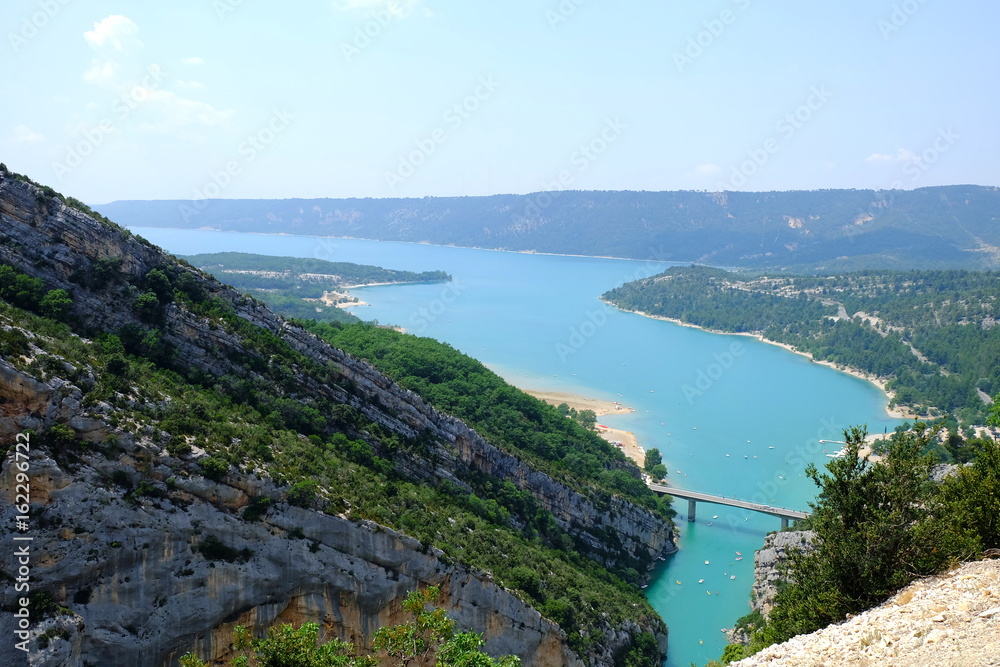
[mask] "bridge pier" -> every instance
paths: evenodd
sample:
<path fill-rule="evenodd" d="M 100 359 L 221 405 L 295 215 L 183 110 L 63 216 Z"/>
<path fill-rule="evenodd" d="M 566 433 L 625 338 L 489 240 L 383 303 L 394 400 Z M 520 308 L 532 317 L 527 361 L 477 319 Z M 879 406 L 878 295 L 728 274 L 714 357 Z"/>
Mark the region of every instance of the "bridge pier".
<path fill-rule="evenodd" d="M 783 530 L 788 528 L 789 526 L 789 519 L 786 517 L 781 517 L 781 529 Z"/>
<path fill-rule="evenodd" d="M 688 499 L 688 509 L 687 520 L 690 522 L 694 522 L 696 518 L 696 501 L 692 499 Z"/>

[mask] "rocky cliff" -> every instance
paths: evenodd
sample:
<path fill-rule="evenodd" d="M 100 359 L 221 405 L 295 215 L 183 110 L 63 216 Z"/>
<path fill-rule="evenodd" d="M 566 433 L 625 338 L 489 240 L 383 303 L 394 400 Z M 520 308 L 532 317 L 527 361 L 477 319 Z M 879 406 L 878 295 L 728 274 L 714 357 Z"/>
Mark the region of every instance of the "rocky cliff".
<path fill-rule="evenodd" d="M 559 627 L 494 582 L 490 574 L 440 560 L 440 551 L 428 549 L 415 540 L 371 522 L 355 522 L 283 503 L 259 521 L 247 522 L 238 513 L 254 495 L 278 494 L 269 481 L 234 476 L 218 483 L 186 472 L 178 461 L 119 432 L 120 455 L 109 458 L 104 450 L 84 457 L 71 472 L 39 448 L 31 460 L 33 581 L 74 612 L 32 627 L 35 642 L 48 632 L 47 649 L 32 653 L 31 665 L 167 665 L 189 650 L 210 657 L 226 656 L 234 625 L 262 628 L 277 622 L 321 621 L 331 635 L 348 638 L 364 648 L 376 628 L 406 621 L 398 602 L 409 590 L 440 584 L 444 593 L 443 605 L 462 625 L 486 632 L 490 653 L 520 655 L 527 664 L 583 664 L 567 647 Z M 31 397 L 46 417 L 75 419 L 58 398 L 58 388 L 43 384 L 34 386 L 42 393 Z M 7 460 L 0 475 L 4 506 L 0 516 L 7 526 L 14 524 L 15 467 Z M 127 501 L 108 479 L 139 481 L 141 468 L 144 480 L 155 480 L 155 494 Z M 234 551 L 247 549 L 246 558 L 208 552 L 203 548 L 210 537 Z M 4 665 L 24 664 L 11 642 L 3 642 L 0 654 Z M 4 399 L 12 400 L 9 368 L 2 385 Z M 5 542 L 3 563 L 14 562 L 13 543 Z M 5 615 L 4 632 L 13 637 L 9 613 Z M 27 417 L 19 427 L 32 426 L 39 417 Z M 89 428 L 88 435 L 103 436 L 105 429 Z"/>
<path fill-rule="evenodd" d="M 65 424 L 94 447 L 66 454 L 53 442 L 39 442 L 32 457 L 32 517 L 36 526 L 32 580 L 73 614 L 56 617 L 39 664 L 162 664 L 193 648 L 216 658 L 225 652 L 231 627 L 242 622 L 260 628 L 277 621 L 321 620 L 331 633 L 364 643 L 376 627 L 400 620 L 399 597 L 418 586 L 441 583 L 447 604 L 461 626 L 485 632 L 491 652 L 520 654 L 527 664 L 579 664 L 558 627 L 493 582 L 490 575 L 443 559 L 433 547 L 381 526 L 281 504 L 256 523 L 235 515 L 252 497 L 282 494 L 269 477 L 231 473 L 218 483 L 204 479 L 190 462 L 170 455 L 150 430 L 122 428 L 123 418 L 107 405 L 83 408 L 79 380 L 91 370 L 67 367 L 44 377 L 3 360 L 0 364 L 0 427 L 6 442 L 26 429 Z M 351 406 L 385 432 L 430 443 L 425 454 L 400 453 L 392 459 L 399 473 L 418 481 L 448 480 L 467 490 L 469 474 L 482 473 L 511 482 L 534 497 L 577 542 L 589 545 L 595 558 L 606 565 L 645 566 L 674 549 L 671 527 L 650 511 L 626 499 L 568 486 L 494 446 L 458 419 L 442 414 L 371 367 L 275 316 L 260 303 L 214 281 L 126 231 L 70 207 L 44 189 L 0 173 L 0 262 L 71 293 L 78 332 L 150 330 L 132 307 L 143 275 L 165 268 L 231 308 L 241 323 L 264 331 L 302 356 L 281 374 L 281 391 L 298 400 Z M 172 302 L 158 312 L 156 344 L 170 350 L 174 364 L 207 379 L 235 373 L 274 383 L 267 370 L 277 358 L 267 350 L 248 346 L 239 326 L 225 326 Z M 655 631 L 664 645 L 663 625 L 630 623 L 605 626 L 605 635 L 583 659 L 603 665 L 640 630 Z M 126 498 L 108 479 L 134 484 L 151 479 L 155 493 Z M 241 555 L 210 559 L 203 548 L 210 536 Z M 2 469 L 7 493 L 15 471 L 7 460 Z M 11 504 L 4 504 L 2 519 L 13 520 Z M 11 618 L 4 616 L 6 636 L 12 636 Z M 99 274 L 110 265 L 116 270 L 110 279 Z"/>
<path fill-rule="evenodd" d="M 810 550 L 815 534 L 811 531 L 784 531 L 770 534 L 766 537 L 762 548 L 754 553 L 754 583 L 751 593 L 751 607 L 767 617 L 771 610 L 778 588 L 778 584 L 782 579 L 779 566 L 788 559 L 790 552 L 800 551 L 805 552 Z"/>
<path fill-rule="evenodd" d="M 779 584 L 783 579 L 780 568 L 781 564 L 787 561 L 792 551 L 810 551 L 815 534 L 811 531 L 782 531 L 767 535 L 761 548 L 754 553 L 754 582 L 751 592 L 751 609 L 767 618 L 773 606 L 774 598 L 778 591 Z M 725 631 L 730 643 L 748 645 L 749 641 L 748 632 L 754 629 L 738 627 Z"/>

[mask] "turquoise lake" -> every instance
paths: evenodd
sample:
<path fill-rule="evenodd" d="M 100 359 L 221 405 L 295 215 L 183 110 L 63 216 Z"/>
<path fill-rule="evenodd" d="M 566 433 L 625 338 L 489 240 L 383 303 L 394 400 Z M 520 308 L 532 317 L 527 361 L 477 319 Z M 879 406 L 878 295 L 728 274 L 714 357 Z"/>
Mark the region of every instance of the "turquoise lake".
<path fill-rule="evenodd" d="M 352 309 L 360 318 L 403 326 L 409 332 L 442 340 L 483 362 L 518 386 L 571 392 L 624 403 L 637 411 L 633 414 L 602 417 L 599 422 L 634 432 L 644 448 L 659 447 L 669 470 L 669 482 L 680 487 L 804 510 L 816 491 L 802 471 L 809 461 L 823 467 L 838 447 L 818 440 L 840 440 L 845 426 L 866 424 L 870 433 L 893 429 L 900 421 L 886 414 L 886 396 L 872 384 L 749 337 L 713 334 L 612 309 L 599 301 L 600 294 L 625 282 L 661 272 L 669 263 L 514 253 L 415 244 L 133 227 L 134 231 L 176 254 L 235 251 L 346 261 L 417 271 L 442 269 L 454 276 L 454 283 L 357 288 L 351 293 L 371 305 Z M 767 532 L 780 528 L 778 518 L 721 506 L 698 504 L 697 522 L 686 522 L 687 502 L 676 501 L 680 551 L 660 565 L 645 593 L 669 626 L 669 667 L 686 667 L 719 657 L 726 641 L 722 630 L 748 612 L 754 554 Z"/>

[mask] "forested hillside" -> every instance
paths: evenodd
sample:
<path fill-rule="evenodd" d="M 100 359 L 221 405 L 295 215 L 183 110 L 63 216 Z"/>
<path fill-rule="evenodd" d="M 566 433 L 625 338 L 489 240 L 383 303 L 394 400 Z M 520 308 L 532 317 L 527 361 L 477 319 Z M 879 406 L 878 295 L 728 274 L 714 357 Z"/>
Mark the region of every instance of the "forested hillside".
<path fill-rule="evenodd" d="M 187 256 L 183 259 L 215 276 L 219 280 L 263 301 L 276 312 L 285 317 L 304 318 L 330 322 L 356 322 L 358 318 L 344 311 L 338 304 L 347 304 L 357 300 L 345 293 L 348 288 L 368 284 L 388 284 L 449 281 L 452 277 L 443 271 L 410 272 L 345 262 L 334 262 L 318 259 L 274 256 L 235 252 L 220 252 Z"/>
<path fill-rule="evenodd" d="M 509 387 L 495 388 L 507 399 L 503 413 L 475 415 L 486 436 L 395 383 L 375 368 L 275 315 L 269 309 L 52 190 L 0 170 L 0 403 L 0 433 L 30 439 L 31 527 L 38 548 L 31 579 L 37 650 L 78 651 L 97 664 L 157 665 L 196 647 L 200 658 L 224 657 L 230 625 L 238 618 L 261 633 L 281 610 L 369 646 L 373 630 L 391 619 L 401 597 L 420 586 L 441 585 L 444 602 L 465 626 L 486 634 L 488 649 L 594 664 L 656 665 L 661 661 L 666 628 L 638 590 L 649 564 L 674 549 L 669 509 L 640 484 L 638 470 L 610 447 L 549 406 Z M 423 360 L 428 378 L 449 373 L 455 361 L 442 351 Z M 358 350 L 383 344 L 379 328 L 352 329 Z M 450 384 L 456 402 L 483 402 L 475 385 Z M 578 448 L 593 455 L 577 466 L 569 454 Z M 122 634 L 102 632 L 114 623 L 131 628 Z M 13 502 L 6 502 L 3 519 L 13 525 Z M 538 443 L 507 437 L 531 431 Z M 0 602 L 13 608 L 12 587 Z M 2 475 L 14 474 L 7 458 Z"/>
<path fill-rule="evenodd" d="M 987 398 L 1000 391 L 1000 327 L 996 326 L 1000 310 L 1000 276 L 997 272 L 941 271 L 867 271 L 844 274 L 811 276 L 765 275 L 747 276 L 709 267 L 676 267 L 651 278 L 629 283 L 606 293 L 603 298 L 621 308 L 671 318 L 716 331 L 756 333 L 813 355 L 817 359 L 837 363 L 887 380 L 895 404 L 911 407 L 917 412 L 953 413 L 962 424 L 982 423 Z"/>
<path fill-rule="evenodd" d="M 308 234 L 431 243 L 485 248 L 706 263 L 711 265 L 796 268 L 801 272 L 871 268 L 995 268 L 1000 265 L 1000 188 L 977 186 L 946 186 L 904 191 L 841 190 L 770 192 L 620 192 L 559 191 L 485 197 L 432 197 L 412 199 L 206 200 L 196 209 L 184 201 L 118 201 L 98 208 L 125 225 L 217 229 L 247 232 Z"/>

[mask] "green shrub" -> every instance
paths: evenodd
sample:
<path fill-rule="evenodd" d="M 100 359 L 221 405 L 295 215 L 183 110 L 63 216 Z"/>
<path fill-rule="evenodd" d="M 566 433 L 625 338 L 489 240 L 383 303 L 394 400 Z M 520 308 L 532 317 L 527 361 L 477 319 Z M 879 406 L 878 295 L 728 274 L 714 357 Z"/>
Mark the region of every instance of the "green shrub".
<path fill-rule="evenodd" d="M 12 357 L 28 355 L 30 351 L 29 338 L 19 329 L 8 329 L 6 330 L 0 330 L 0 355 L 8 358 Z"/>
<path fill-rule="evenodd" d="M 46 293 L 39 303 L 39 312 L 44 316 L 60 321 L 64 321 L 71 310 L 73 305 L 73 301 L 65 289 L 55 289 Z"/>
<path fill-rule="evenodd" d="M 294 484 L 289 490 L 287 496 L 287 500 L 290 504 L 301 507 L 309 507 L 312 503 L 316 496 L 318 485 L 315 480 L 304 480 Z"/>
<path fill-rule="evenodd" d="M 207 456 L 199 460 L 199 465 L 204 475 L 211 480 L 218 481 L 228 472 L 229 464 L 224 460 L 211 456 Z"/>

